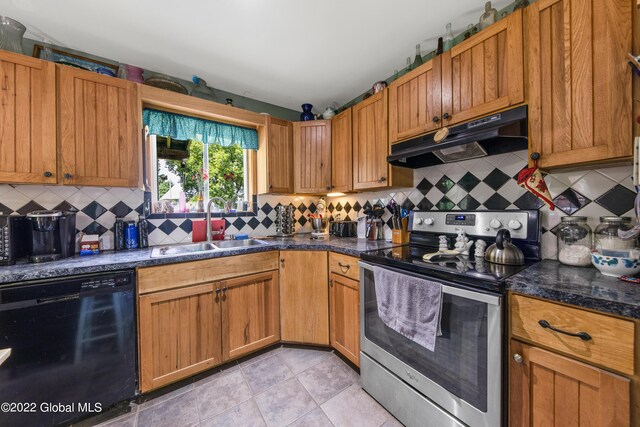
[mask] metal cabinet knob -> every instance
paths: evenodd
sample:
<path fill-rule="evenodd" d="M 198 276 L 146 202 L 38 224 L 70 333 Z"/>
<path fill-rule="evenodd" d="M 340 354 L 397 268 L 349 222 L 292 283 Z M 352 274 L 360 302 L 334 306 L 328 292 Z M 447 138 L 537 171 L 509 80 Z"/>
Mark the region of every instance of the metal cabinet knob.
<path fill-rule="evenodd" d="M 451 116 L 449 115 L 450 114 L 445 112 L 442 117 L 444 119 L 442 120 L 447 120 L 451 118 Z"/>
<path fill-rule="evenodd" d="M 72 179 L 73 177 L 73 175 L 69 173 L 65 173 L 64 176 L 65 179 Z"/>
<path fill-rule="evenodd" d="M 434 122 L 432 123 L 437 123 L 439 122 L 439 118 L 438 116 L 434 116 L 432 120 Z"/>
<path fill-rule="evenodd" d="M 53 176 L 52 172 L 48 171 L 45 171 L 43 174 L 43 176 L 48 178 Z"/>
<path fill-rule="evenodd" d="M 513 355 L 513 359 L 516 363 L 521 364 L 523 362 L 523 358 L 521 354 L 516 353 Z"/>

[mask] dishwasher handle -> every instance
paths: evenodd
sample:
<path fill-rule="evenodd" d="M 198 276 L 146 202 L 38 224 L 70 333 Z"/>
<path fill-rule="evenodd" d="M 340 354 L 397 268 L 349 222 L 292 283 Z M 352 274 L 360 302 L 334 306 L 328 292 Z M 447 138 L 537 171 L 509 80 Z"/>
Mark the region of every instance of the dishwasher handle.
<path fill-rule="evenodd" d="M 69 301 L 76 300 L 80 298 L 80 294 L 79 293 L 75 293 L 75 294 L 66 295 L 62 296 L 58 296 L 42 298 L 38 298 L 36 301 L 38 305 L 53 303 Z"/>

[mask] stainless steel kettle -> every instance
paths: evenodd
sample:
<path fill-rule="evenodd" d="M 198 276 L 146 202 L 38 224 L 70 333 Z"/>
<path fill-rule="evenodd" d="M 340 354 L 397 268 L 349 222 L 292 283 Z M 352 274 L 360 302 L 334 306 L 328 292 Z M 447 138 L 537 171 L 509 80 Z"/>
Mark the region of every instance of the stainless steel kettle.
<path fill-rule="evenodd" d="M 523 252 L 515 245 L 511 241 L 510 232 L 506 229 L 500 229 L 496 236 L 496 242 L 487 248 L 485 255 L 486 260 L 492 263 L 506 265 L 524 265 L 525 263 Z"/>

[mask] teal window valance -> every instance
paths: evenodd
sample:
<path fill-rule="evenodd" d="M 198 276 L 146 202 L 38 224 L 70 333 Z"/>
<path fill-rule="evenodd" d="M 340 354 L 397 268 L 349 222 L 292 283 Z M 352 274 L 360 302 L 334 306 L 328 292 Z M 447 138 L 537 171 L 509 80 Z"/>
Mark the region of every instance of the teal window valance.
<path fill-rule="evenodd" d="M 259 146 L 257 130 L 253 129 L 172 113 L 151 109 L 143 109 L 143 123 L 149 127 L 149 133 L 179 140 L 192 140 L 201 142 L 207 144 L 216 144 L 224 146 L 239 145 L 244 149 L 248 149 L 257 150 Z"/>

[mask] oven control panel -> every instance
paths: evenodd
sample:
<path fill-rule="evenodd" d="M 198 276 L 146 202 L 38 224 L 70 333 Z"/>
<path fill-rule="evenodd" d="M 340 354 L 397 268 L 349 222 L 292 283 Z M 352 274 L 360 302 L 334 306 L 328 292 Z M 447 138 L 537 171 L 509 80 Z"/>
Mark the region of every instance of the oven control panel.
<path fill-rule="evenodd" d="M 526 211 L 513 211 L 476 211 L 472 212 L 458 211 L 438 211 L 412 212 L 413 218 L 411 225 L 411 231 L 417 231 L 435 233 L 455 233 L 457 228 L 464 230 L 468 235 L 495 237 L 497 231 L 504 228 L 509 230 L 512 238 L 517 239 L 525 239 L 528 233 L 527 226 L 530 214 Z"/>

